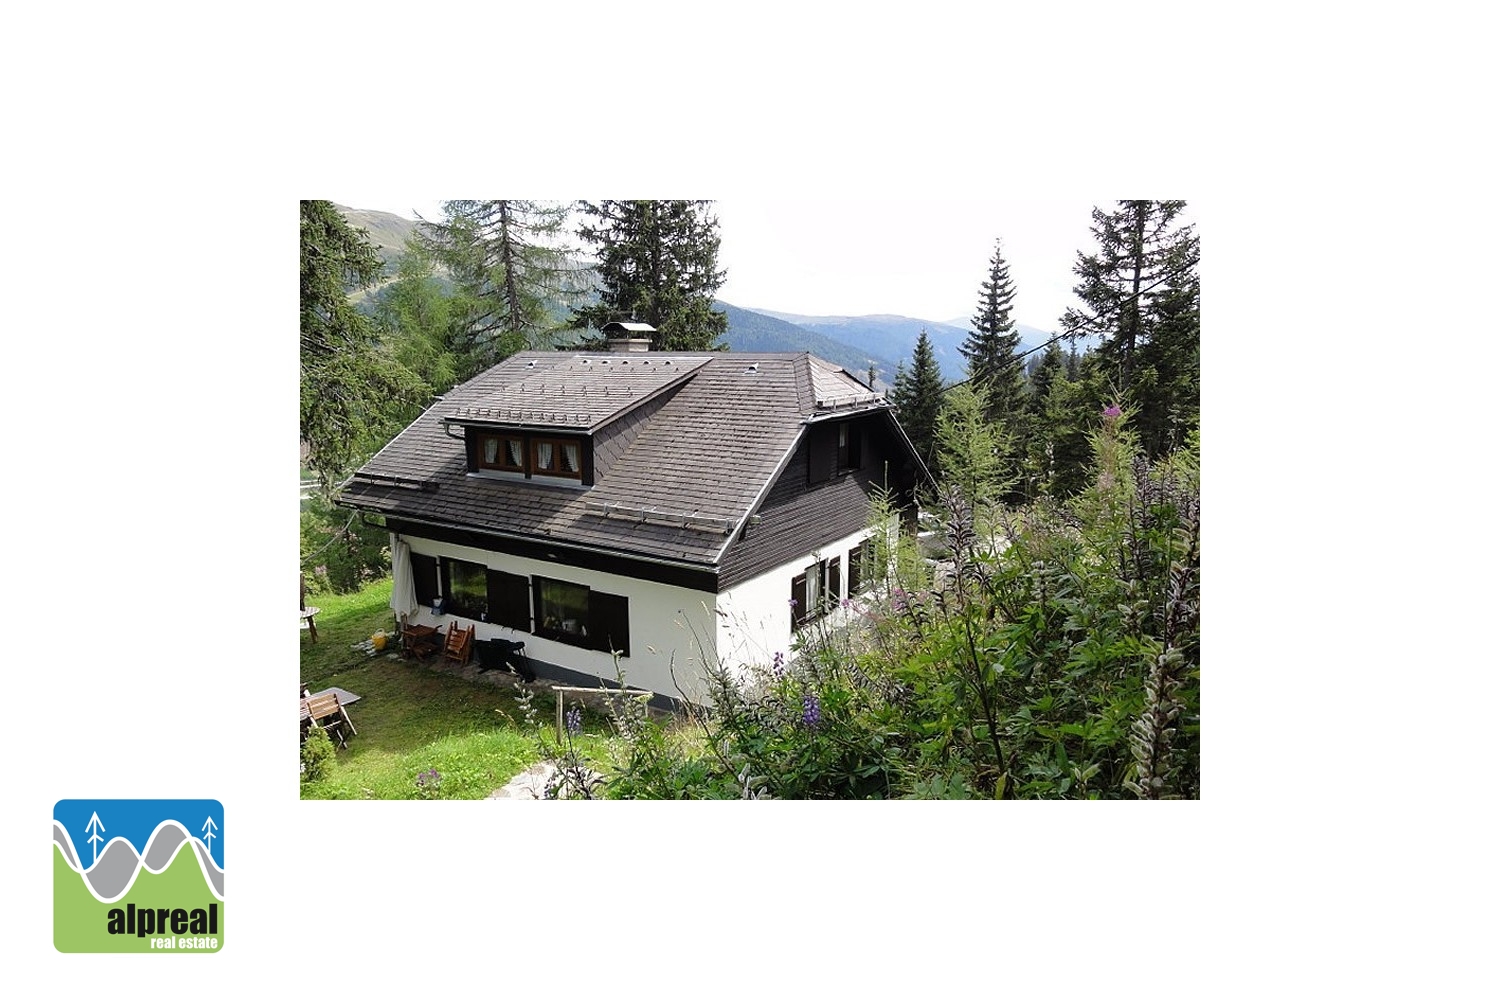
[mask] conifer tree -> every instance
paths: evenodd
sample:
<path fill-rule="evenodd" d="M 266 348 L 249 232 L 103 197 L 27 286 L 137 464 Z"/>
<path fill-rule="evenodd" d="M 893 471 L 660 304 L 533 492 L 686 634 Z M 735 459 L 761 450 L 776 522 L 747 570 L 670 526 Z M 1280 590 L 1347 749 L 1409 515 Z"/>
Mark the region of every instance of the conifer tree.
<path fill-rule="evenodd" d="M 966 360 L 969 378 L 977 387 L 988 419 L 1005 424 L 1008 416 L 1018 412 L 1024 396 L 1022 367 L 1015 356 L 1021 341 L 1011 316 L 1014 288 L 998 239 L 986 278 L 981 284 L 977 310 L 972 320 L 973 328 L 959 350 Z"/>
<path fill-rule="evenodd" d="M 1096 356 L 1112 389 L 1138 409 L 1140 426 L 1152 429 L 1145 448 L 1149 456 L 1158 457 L 1196 423 L 1198 388 L 1197 365 L 1197 265 L 1200 245 L 1193 226 L 1180 221 L 1185 201 L 1121 201 L 1111 214 L 1095 208 L 1091 230 L 1098 245 L 1093 254 L 1080 251 L 1073 271 L 1081 279 L 1074 289 L 1083 306 L 1068 309 L 1061 320 L 1066 328 L 1102 338 Z"/>
<path fill-rule="evenodd" d="M 898 418 L 919 455 L 931 470 L 936 467 L 936 440 L 939 416 L 942 409 L 943 381 L 928 334 L 922 329 L 914 349 L 911 367 L 899 366 L 891 399 L 897 409 Z"/>
<path fill-rule="evenodd" d="M 601 297 L 596 304 L 573 310 L 573 323 L 598 329 L 611 321 L 640 321 L 654 326 L 653 349 L 699 351 L 720 349 L 719 341 L 728 328 L 728 315 L 712 310 L 714 295 L 726 277 L 716 264 L 720 240 L 717 221 L 707 201 L 606 201 L 580 204 L 586 220 L 578 235 L 596 249 Z"/>
<path fill-rule="evenodd" d="M 460 375 L 466 377 L 489 367 L 520 350 L 547 346 L 560 324 L 552 318 L 566 309 L 578 271 L 569 261 L 562 242 L 567 215 L 567 205 L 519 200 L 451 200 L 443 203 L 445 222 L 421 225 L 416 239 L 419 248 L 445 267 L 457 288 L 452 307 L 455 345 L 461 354 Z"/>
<path fill-rule="evenodd" d="M 383 350 L 371 322 L 350 303 L 349 292 L 371 285 L 381 274 L 382 260 L 362 230 L 352 229 L 331 201 L 306 199 L 300 203 L 300 437 L 307 450 L 307 466 L 316 473 L 326 494 L 370 444 L 371 427 L 382 422 L 392 406 L 414 398 L 421 388 L 421 381 Z"/>

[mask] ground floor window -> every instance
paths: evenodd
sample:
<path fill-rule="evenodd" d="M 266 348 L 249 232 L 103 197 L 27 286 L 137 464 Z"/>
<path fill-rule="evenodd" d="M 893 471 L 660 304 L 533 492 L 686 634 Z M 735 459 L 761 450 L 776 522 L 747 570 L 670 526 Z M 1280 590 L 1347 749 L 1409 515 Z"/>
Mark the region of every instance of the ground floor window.
<path fill-rule="evenodd" d="M 800 628 L 838 608 L 843 595 L 842 557 L 834 557 L 830 559 L 817 561 L 791 580 L 791 595 L 789 600 L 793 630 Z"/>
<path fill-rule="evenodd" d="M 848 594 L 851 598 L 873 584 L 876 574 L 875 569 L 875 539 L 867 539 L 855 548 L 849 551 Z"/>
<path fill-rule="evenodd" d="M 467 561 L 445 558 L 441 560 L 444 584 L 444 612 L 451 615 L 483 621 L 488 609 L 488 590 L 485 566 Z"/>
<path fill-rule="evenodd" d="M 541 577 L 532 577 L 537 620 L 536 635 L 582 647 L 606 652 L 617 651 L 623 656 L 629 656 L 629 619 L 627 598 L 594 590 L 583 585 Z"/>

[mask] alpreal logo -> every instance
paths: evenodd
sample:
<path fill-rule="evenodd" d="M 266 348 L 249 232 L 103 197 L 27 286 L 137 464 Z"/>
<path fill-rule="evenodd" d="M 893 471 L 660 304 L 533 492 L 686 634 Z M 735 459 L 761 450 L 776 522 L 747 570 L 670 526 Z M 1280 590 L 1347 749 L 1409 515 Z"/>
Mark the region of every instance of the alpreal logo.
<path fill-rule="evenodd" d="M 223 807 L 217 800 L 60 800 L 54 807 L 54 944 L 59 952 L 214 952 L 223 948 L 225 919 L 223 887 Z"/>

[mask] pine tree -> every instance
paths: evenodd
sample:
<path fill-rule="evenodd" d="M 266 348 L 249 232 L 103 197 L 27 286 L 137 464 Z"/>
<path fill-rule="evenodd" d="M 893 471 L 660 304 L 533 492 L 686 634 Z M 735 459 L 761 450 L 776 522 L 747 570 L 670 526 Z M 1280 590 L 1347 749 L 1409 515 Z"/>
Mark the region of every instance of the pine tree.
<path fill-rule="evenodd" d="M 383 425 L 391 407 L 416 399 L 422 382 L 383 350 L 371 322 L 350 303 L 349 292 L 371 285 L 381 274 L 382 260 L 363 232 L 350 227 L 331 201 L 302 201 L 300 211 L 300 436 L 307 449 L 307 466 L 317 473 L 326 493 L 371 445 L 372 426 Z"/>
<path fill-rule="evenodd" d="M 997 239 L 986 279 L 981 284 L 978 308 L 972 320 L 973 328 L 959 350 L 967 362 L 968 374 L 981 396 L 987 418 L 1005 424 L 1008 416 L 1018 412 L 1024 396 L 1022 372 L 1016 356 L 1021 341 L 1010 314 L 1015 290 Z"/>
<path fill-rule="evenodd" d="M 899 365 L 891 400 L 896 407 L 899 420 L 920 456 L 930 469 L 936 468 L 936 440 L 939 416 L 942 409 L 943 382 L 927 332 L 922 328 L 915 346 L 910 370 Z"/>
<path fill-rule="evenodd" d="M 459 367 L 462 377 L 487 369 L 517 351 L 548 346 L 559 325 L 552 317 L 566 306 L 576 274 L 561 243 L 568 210 L 566 205 L 519 200 L 450 200 L 442 204 L 447 221 L 420 226 L 417 241 L 421 250 L 443 265 L 458 289 L 453 299 L 454 342 L 463 357 Z"/>
<path fill-rule="evenodd" d="M 1069 329 L 1103 338 L 1096 357 L 1107 366 L 1103 372 L 1115 391 L 1137 408 L 1143 425 L 1154 428 L 1146 452 L 1156 458 L 1196 422 L 1198 389 L 1197 366 L 1197 265 L 1200 246 L 1193 226 L 1180 223 L 1185 201 L 1121 201 L 1113 214 L 1095 208 L 1091 230 L 1098 245 L 1094 254 L 1079 253 L 1073 272 L 1081 279 L 1074 291 L 1084 306 L 1068 309 L 1061 321 Z"/>
<path fill-rule="evenodd" d="M 612 320 L 645 322 L 656 328 L 652 349 L 698 351 L 720 349 L 719 340 L 728 329 L 728 315 L 712 310 L 714 294 L 725 279 L 716 262 L 720 241 L 717 222 L 706 201 L 605 201 L 580 205 L 588 219 L 578 231 L 581 238 L 596 248 L 601 287 L 599 303 L 573 311 L 573 323 L 599 329 Z"/>

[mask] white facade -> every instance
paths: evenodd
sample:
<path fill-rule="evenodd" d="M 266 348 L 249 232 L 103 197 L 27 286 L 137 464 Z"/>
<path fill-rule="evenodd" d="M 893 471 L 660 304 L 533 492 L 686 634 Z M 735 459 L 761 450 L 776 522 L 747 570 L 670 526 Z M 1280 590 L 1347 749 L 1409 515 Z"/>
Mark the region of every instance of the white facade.
<path fill-rule="evenodd" d="M 822 561 L 841 558 L 840 593 L 830 596 L 835 605 L 848 594 L 850 556 L 872 532 L 862 529 L 732 587 L 718 595 L 717 635 L 716 648 L 723 664 L 739 672 L 751 664 L 769 665 L 778 651 L 789 663 L 795 656 L 790 599 L 792 580 Z M 835 625 L 843 616 L 842 610 L 836 610 L 828 617 Z"/>
<path fill-rule="evenodd" d="M 790 603 L 791 581 L 825 560 L 841 559 L 839 592 L 829 598 L 835 605 L 848 596 L 849 569 L 857 549 L 872 533 L 864 528 L 717 594 L 572 566 L 559 561 L 529 558 L 403 534 L 413 554 L 460 560 L 529 578 L 541 576 L 628 598 L 630 654 L 618 662 L 628 686 L 647 689 L 667 697 L 706 702 L 705 667 L 718 662 L 740 677 L 749 665 L 770 665 L 778 651 L 788 663 L 797 656 Z M 603 652 L 584 648 L 504 626 L 451 615 L 434 615 L 430 607 L 420 606 L 410 622 L 447 628 L 449 623 L 474 624 L 476 640 L 501 639 L 526 642 L 527 657 L 614 682 L 617 676 L 614 658 Z M 837 625 L 849 613 L 837 607 L 825 621 Z"/>
<path fill-rule="evenodd" d="M 620 658 L 619 665 L 628 686 L 647 689 L 670 698 L 704 699 L 706 692 L 701 680 L 706 655 L 712 657 L 714 636 L 712 607 L 715 595 L 701 591 L 576 567 L 557 561 L 532 559 L 410 535 L 401 535 L 414 554 L 462 560 L 496 570 L 530 577 L 541 576 L 628 598 L 630 656 Z M 496 624 L 448 615 L 433 615 L 431 607 L 420 607 L 410 620 L 414 623 L 447 627 L 450 622 L 475 625 L 475 640 L 501 639 L 526 642 L 526 656 L 613 682 L 617 676 L 613 656 Z"/>

